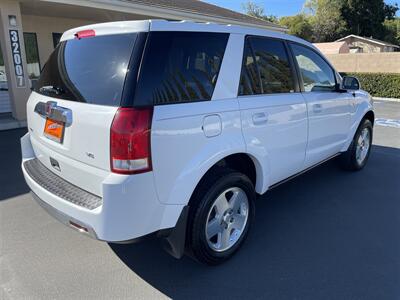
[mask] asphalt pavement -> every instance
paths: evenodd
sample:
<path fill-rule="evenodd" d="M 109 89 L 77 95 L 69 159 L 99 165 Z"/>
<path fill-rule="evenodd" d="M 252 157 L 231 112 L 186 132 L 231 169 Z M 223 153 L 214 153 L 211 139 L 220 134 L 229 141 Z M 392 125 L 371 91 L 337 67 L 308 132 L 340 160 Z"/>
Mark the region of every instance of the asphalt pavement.
<path fill-rule="evenodd" d="M 242 249 L 233 259 L 218 267 L 203 266 L 187 258 L 176 260 L 163 251 L 157 240 L 128 245 L 115 245 L 96 241 L 83 236 L 59 223 L 51 217 L 31 199 L 20 169 L 20 156 L 19 139 L 27 129 L 12 130 L 0 132 L 0 299 L 215 299 L 400 299 L 400 103 L 375 102 L 378 121 L 374 131 L 374 144 L 368 165 L 363 171 L 354 173 L 341 171 L 334 160 L 326 163 L 265 194 L 256 202 L 256 220 L 248 239 Z"/>

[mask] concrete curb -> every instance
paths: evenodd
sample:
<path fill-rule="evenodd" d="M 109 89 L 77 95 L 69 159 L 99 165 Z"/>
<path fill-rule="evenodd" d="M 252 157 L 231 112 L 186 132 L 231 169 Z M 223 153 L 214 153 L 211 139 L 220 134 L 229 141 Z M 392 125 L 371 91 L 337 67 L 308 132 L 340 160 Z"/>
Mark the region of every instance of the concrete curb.
<path fill-rule="evenodd" d="M 400 99 L 398 98 L 387 98 L 377 97 L 373 97 L 373 100 L 378 101 L 396 102 L 400 102 Z"/>

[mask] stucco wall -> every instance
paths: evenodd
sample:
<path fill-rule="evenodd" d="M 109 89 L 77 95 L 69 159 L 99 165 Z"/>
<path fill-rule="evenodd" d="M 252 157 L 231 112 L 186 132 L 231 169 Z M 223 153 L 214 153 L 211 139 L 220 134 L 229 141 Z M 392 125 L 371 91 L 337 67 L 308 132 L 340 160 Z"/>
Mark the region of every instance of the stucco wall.
<path fill-rule="evenodd" d="M 327 54 L 326 56 L 329 60 L 339 72 L 357 72 L 380 73 L 400 73 L 400 52 L 394 52 L 392 53 L 369 53 L 347 54 Z"/>
<path fill-rule="evenodd" d="M 358 41 L 356 40 L 352 42 L 351 46 L 359 47 L 363 49 L 363 53 L 376 53 L 383 52 L 384 48 L 384 46 L 382 46 L 375 44 L 369 43 L 362 41 Z"/>
<path fill-rule="evenodd" d="M 48 17 L 29 15 L 22 15 L 22 26 L 24 32 L 35 32 L 37 36 L 38 47 L 41 67 L 43 67 L 49 56 L 54 49 L 53 44 L 53 38 L 52 33 L 62 33 L 67 30 L 76 27 L 93 23 L 93 21 L 75 19 L 59 18 Z"/>

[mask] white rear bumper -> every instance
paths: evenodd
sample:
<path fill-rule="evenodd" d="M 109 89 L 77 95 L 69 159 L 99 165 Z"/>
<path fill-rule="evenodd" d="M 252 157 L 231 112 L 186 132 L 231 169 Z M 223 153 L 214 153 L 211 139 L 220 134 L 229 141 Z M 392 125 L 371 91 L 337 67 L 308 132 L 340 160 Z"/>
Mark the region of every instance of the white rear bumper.
<path fill-rule="evenodd" d="M 157 195 L 152 172 L 129 176 L 110 173 L 102 183 L 102 205 L 91 210 L 68 201 L 52 193 L 32 178 L 24 167 L 24 162 L 36 158 L 30 141 L 29 133 L 21 138 L 22 158 L 22 170 L 27 183 L 40 204 L 51 214 L 65 224 L 76 229 L 80 229 L 70 223 L 86 228 L 88 230 L 78 230 L 98 239 L 113 242 L 125 241 L 133 239 L 164 229 L 173 228 L 176 224 L 184 205 L 166 205 L 159 202 Z M 56 176 L 57 174 L 51 170 Z"/>

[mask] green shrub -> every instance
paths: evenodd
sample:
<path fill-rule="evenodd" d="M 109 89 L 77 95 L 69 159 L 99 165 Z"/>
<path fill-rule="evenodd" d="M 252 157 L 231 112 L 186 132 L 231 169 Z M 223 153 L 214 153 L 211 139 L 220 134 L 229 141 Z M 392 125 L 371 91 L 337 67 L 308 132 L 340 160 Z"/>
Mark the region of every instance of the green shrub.
<path fill-rule="evenodd" d="M 400 74 L 384 73 L 341 73 L 342 77 L 344 75 L 357 77 L 359 79 L 362 89 L 367 91 L 373 96 L 377 97 L 392 98 L 400 98 Z"/>

